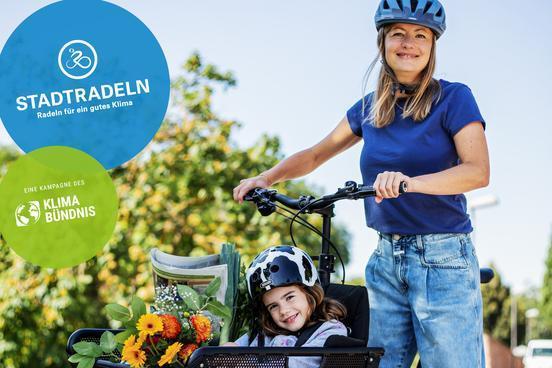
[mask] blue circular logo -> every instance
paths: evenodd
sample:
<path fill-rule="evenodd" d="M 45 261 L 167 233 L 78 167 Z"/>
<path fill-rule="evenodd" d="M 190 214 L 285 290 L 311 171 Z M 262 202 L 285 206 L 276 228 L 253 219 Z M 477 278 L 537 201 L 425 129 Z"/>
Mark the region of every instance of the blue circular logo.
<path fill-rule="evenodd" d="M 170 90 L 170 82 L 167 64 L 162 49 L 153 34 L 140 20 L 126 10 L 108 2 L 95 0 L 57 2 L 38 10 L 17 27 L 6 43 L 0 55 L 0 119 L 16 144 L 26 153 L 47 146 L 67 146 L 81 150 L 92 156 L 108 169 L 116 167 L 130 160 L 149 143 L 159 128 L 166 113 Z"/>

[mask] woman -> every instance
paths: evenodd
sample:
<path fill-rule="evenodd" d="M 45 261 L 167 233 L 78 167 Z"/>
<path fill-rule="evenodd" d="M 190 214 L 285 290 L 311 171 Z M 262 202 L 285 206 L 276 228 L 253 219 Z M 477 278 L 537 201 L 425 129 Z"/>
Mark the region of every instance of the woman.
<path fill-rule="evenodd" d="M 258 176 L 243 180 L 234 190 L 234 198 L 241 202 L 245 194 L 254 187 L 267 187 L 276 183 L 308 174 L 327 160 L 363 140 L 360 164 L 364 183 L 373 183 L 377 193 L 376 199 L 365 199 L 366 224 L 380 233 L 379 242 L 366 267 L 366 282 L 370 299 L 370 346 L 384 346 L 386 352 L 381 363 L 382 368 L 408 367 L 417 349 L 424 367 L 484 367 L 482 332 L 482 305 L 479 284 L 479 266 L 469 234 L 472 230 L 463 193 L 489 185 L 489 160 L 484 130 L 485 124 L 470 89 L 462 84 L 433 79 L 436 41 L 445 30 L 445 12 L 438 0 L 382 0 L 375 15 L 378 38 L 379 55 L 382 65 L 376 90 L 363 98 L 349 109 L 345 117 L 331 133 L 316 145 L 293 155 Z M 399 198 L 399 183 L 406 182 L 408 192 Z"/>

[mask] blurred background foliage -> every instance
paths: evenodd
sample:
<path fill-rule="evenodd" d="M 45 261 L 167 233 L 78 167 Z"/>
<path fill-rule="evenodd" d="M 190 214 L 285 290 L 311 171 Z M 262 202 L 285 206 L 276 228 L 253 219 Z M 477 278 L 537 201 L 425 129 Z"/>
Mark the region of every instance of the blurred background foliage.
<path fill-rule="evenodd" d="M 546 265 L 544 278 L 541 290 L 540 291 L 540 295 L 538 307 L 539 315 L 536 322 L 537 337 L 543 338 L 552 339 L 552 238 L 551 238 L 546 261 Z"/>
<path fill-rule="evenodd" d="M 171 254 L 195 256 L 218 253 L 223 242 L 235 243 L 246 264 L 263 248 L 273 245 L 290 243 L 287 220 L 280 216 L 261 217 L 251 203 L 239 204 L 232 199 L 232 190 L 241 179 L 255 175 L 271 167 L 283 157 L 278 138 L 262 135 L 251 147 L 241 148 L 231 139 L 240 123 L 218 117 L 212 110 L 213 95 L 237 84 L 231 72 L 223 72 L 213 65 L 205 64 L 199 54 L 192 54 L 183 66 L 183 73 L 173 81 L 171 88 L 172 104 L 160 130 L 145 150 L 133 160 L 111 172 L 120 200 L 118 220 L 114 234 L 102 253 L 85 263 L 71 269 L 53 270 L 33 266 L 19 257 L 0 239 L 0 366 L 5 368 L 24 367 L 67 367 L 65 344 L 72 331 L 84 327 L 109 327 L 103 306 L 110 303 L 128 304 L 131 295 L 136 294 L 148 302 L 152 302 L 154 290 L 148 253 L 153 246 Z M 318 237 L 300 226 L 295 226 L 294 235 L 298 245 L 315 255 L 319 254 L 320 242 Z M 301 180 L 275 186 L 280 192 L 294 196 L 302 194 L 321 195 L 320 189 L 309 187 Z M 343 226 L 334 225 L 332 237 L 346 263 L 349 258 L 349 235 Z M 19 153 L 8 147 L 0 147 L 0 178 Z M 315 215 L 308 219 L 319 228 L 322 222 Z"/>

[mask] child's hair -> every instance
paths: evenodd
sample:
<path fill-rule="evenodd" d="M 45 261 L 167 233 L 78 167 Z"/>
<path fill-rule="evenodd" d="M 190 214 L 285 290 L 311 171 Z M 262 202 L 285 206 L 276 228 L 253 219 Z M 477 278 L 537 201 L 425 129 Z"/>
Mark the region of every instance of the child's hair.
<path fill-rule="evenodd" d="M 305 293 L 309 306 L 310 316 L 304 328 L 320 321 L 337 320 L 343 320 L 346 316 L 347 312 L 345 306 L 336 300 L 324 296 L 324 291 L 318 283 L 312 286 L 307 286 L 303 284 L 293 284 L 299 287 L 301 291 Z M 263 331 L 266 336 L 289 335 L 290 331 L 284 329 L 278 326 L 274 321 L 264 303 L 260 303 L 260 324 Z"/>

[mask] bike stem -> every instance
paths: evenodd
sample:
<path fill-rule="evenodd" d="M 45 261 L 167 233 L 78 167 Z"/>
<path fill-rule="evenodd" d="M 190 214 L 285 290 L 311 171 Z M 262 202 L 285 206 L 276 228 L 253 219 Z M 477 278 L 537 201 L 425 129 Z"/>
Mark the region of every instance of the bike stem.
<path fill-rule="evenodd" d="M 321 253 L 319 257 L 318 271 L 321 284 L 324 289 L 330 284 L 330 275 L 335 272 L 334 268 L 335 260 L 335 256 L 330 253 L 330 245 L 329 241 L 331 234 L 331 218 L 335 216 L 334 210 L 335 206 L 334 204 L 330 204 L 329 206 L 311 211 L 320 214 L 323 220 L 322 231 L 324 237 L 322 237 L 322 244 Z"/>

